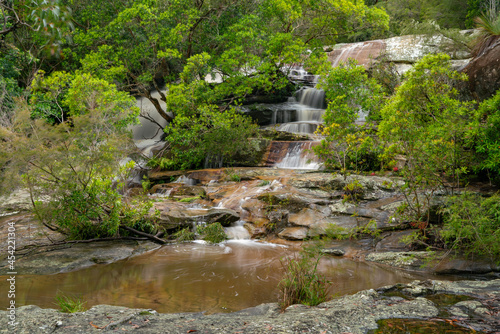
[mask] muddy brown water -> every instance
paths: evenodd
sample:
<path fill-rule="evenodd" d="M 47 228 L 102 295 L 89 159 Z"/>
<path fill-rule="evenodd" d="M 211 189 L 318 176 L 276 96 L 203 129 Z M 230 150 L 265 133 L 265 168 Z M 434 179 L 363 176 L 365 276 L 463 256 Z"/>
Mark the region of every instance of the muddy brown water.
<path fill-rule="evenodd" d="M 266 244 L 253 241 L 230 241 L 222 245 L 211 245 L 192 243 L 165 246 L 152 252 L 106 265 L 98 265 L 85 269 L 72 272 L 52 275 L 18 275 L 16 281 L 16 306 L 34 304 L 46 308 L 57 308 L 55 297 L 57 292 L 80 297 L 87 302 L 86 307 L 101 304 L 117 305 L 138 308 L 150 308 L 162 313 L 185 312 L 199 312 L 214 313 L 235 311 L 265 303 L 277 301 L 277 285 L 282 276 L 283 270 L 280 258 L 293 255 L 295 251 L 280 245 Z M 332 283 L 331 291 L 332 295 L 343 295 L 391 284 L 409 282 L 415 279 L 438 278 L 433 276 L 390 269 L 373 264 L 326 256 L 321 260 L 320 269 Z M 0 276 L 0 291 L 6 291 L 7 287 L 6 276 Z M 0 308 L 7 307 L 7 298 L 0 298 Z"/>

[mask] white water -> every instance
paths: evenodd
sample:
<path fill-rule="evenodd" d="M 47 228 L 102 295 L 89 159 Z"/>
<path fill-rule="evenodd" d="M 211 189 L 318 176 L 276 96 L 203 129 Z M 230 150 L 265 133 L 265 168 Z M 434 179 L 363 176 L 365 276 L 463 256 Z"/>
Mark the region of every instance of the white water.
<path fill-rule="evenodd" d="M 250 235 L 246 228 L 245 229 L 244 224 L 245 222 L 240 220 L 241 221 L 234 222 L 232 226 L 228 227 L 225 228 L 226 235 L 227 235 L 230 240 L 248 240 L 250 239 Z"/>
<path fill-rule="evenodd" d="M 316 161 L 314 161 L 314 154 L 306 151 L 312 149 L 312 142 L 298 142 L 294 143 L 291 143 L 285 156 L 282 161 L 274 165 L 279 168 L 294 169 L 318 169 L 321 165 Z"/>

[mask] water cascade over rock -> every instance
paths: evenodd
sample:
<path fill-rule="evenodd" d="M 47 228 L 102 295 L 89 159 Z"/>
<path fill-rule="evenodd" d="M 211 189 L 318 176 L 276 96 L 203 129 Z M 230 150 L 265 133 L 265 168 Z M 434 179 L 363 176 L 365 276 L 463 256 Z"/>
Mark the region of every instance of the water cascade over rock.
<path fill-rule="evenodd" d="M 293 169 L 319 169 L 320 164 L 317 158 L 311 150 L 313 146 L 317 145 L 320 143 L 311 141 L 307 142 L 302 141 L 294 142 L 273 141 L 270 146 L 268 155 L 266 158 L 266 165 L 280 168 Z"/>

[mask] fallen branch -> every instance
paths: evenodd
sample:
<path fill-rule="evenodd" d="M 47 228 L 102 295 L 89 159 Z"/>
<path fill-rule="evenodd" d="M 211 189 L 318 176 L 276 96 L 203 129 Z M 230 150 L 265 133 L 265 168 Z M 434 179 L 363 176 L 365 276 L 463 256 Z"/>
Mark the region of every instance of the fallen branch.
<path fill-rule="evenodd" d="M 157 243 L 161 244 L 165 244 L 168 242 L 167 241 L 158 237 L 154 235 L 139 231 L 132 228 L 128 226 L 124 225 L 120 225 L 120 229 L 121 228 L 128 231 L 140 236 L 145 237 Z"/>

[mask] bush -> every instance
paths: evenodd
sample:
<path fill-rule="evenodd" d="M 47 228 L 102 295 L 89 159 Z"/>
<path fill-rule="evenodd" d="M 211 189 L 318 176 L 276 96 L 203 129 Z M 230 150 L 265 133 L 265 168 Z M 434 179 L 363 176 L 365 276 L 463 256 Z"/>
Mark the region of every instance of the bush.
<path fill-rule="evenodd" d="M 484 198 L 472 193 L 464 193 L 459 196 L 455 196 L 450 198 L 446 207 L 441 210 L 444 215 L 445 224 L 442 232 L 442 236 L 450 247 L 462 250 L 467 254 L 474 254 L 487 257 L 496 262 L 500 262 L 500 195 L 497 194 L 488 198 Z"/>
<path fill-rule="evenodd" d="M 282 260 L 282 264 L 284 268 L 285 272 L 284 276 L 278 285 L 279 291 L 279 296 L 278 305 L 283 312 L 288 306 L 301 303 L 305 305 L 314 306 L 326 301 L 328 297 L 329 283 L 326 279 L 317 272 L 317 268 L 321 255 L 318 249 L 304 249 L 298 255 Z"/>
<path fill-rule="evenodd" d="M 227 239 L 227 235 L 225 233 L 224 229 L 220 223 L 216 222 L 211 224 L 206 225 L 197 227 L 197 231 L 201 238 L 202 239 L 210 243 L 214 244 L 222 242 Z"/>
<path fill-rule="evenodd" d="M 180 230 L 175 233 L 174 234 L 175 239 L 180 242 L 191 241 L 195 240 L 195 233 L 190 230 L 190 228 L 185 228 L 181 230 Z"/>

